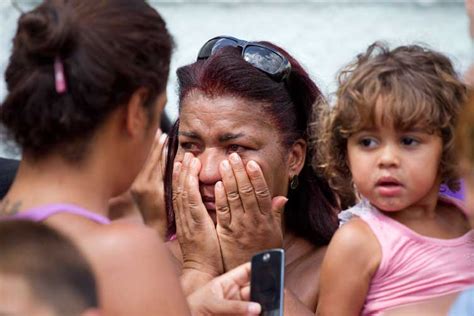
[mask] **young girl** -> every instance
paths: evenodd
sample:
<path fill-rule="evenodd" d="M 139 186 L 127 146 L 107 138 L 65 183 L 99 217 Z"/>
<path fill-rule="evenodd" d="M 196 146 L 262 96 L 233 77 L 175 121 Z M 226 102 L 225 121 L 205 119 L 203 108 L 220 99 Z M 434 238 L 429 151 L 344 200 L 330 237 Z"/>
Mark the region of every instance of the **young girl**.
<path fill-rule="evenodd" d="M 453 146 L 453 132 L 457 115 L 465 97 L 465 88 L 457 78 L 449 59 L 441 54 L 419 46 L 404 46 L 391 50 L 379 43 L 375 43 L 352 64 L 343 70 L 339 78 L 340 86 L 337 93 L 337 103 L 324 118 L 320 142 L 322 167 L 333 188 L 340 193 L 342 200 L 350 200 L 355 191 L 360 199 L 359 204 L 341 213 L 342 222 L 347 221 L 337 232 L 330 244 L 322 266 L 318 315 L 376 315 L 387 309 L 462 290 L 474 284 L 474 263 L 472 259 L 474 243 L 474 232 L 470 228 L 461 205 L 453 199 L 439 196 L 440 185 L 444 182 L 452 191 L 457 189 L 456 161 Z"/>

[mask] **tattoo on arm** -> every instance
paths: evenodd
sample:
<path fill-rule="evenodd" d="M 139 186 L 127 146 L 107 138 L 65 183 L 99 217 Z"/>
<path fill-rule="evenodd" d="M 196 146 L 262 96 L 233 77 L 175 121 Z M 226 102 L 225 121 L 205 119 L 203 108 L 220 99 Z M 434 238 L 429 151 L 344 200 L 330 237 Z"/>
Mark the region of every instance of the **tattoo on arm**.
<path fill-rule="evenodd" d="M 12 216 L 18 213 L 20 209 L 21 205 L 21 201 L 16 201 L 12 202 L 7 199 L 6 199 L 0 203 L 0 217 L 3 216 Z"/>

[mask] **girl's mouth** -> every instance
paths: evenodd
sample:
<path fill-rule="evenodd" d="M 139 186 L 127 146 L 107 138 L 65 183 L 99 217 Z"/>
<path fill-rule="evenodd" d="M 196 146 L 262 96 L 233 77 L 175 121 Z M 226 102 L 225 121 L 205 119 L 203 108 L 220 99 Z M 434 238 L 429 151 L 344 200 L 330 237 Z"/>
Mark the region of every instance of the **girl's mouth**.
<path fill-rule="evenodd" d="M 403 187 L 401 183 L 396 179 L 392 177 L 382 177 L 377 181 L 376 185 L 376 189 L 379 191 L 380 195 L 387 197 L 393 197 L 399 195 Z"/>

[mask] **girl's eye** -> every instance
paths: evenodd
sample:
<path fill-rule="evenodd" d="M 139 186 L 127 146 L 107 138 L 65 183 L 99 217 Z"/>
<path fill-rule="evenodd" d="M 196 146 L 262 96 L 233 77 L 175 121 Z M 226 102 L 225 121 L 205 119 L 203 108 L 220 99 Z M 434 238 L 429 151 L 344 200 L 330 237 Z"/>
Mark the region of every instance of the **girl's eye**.
<path fill-rule="evenodd" d="M 363 147 L 370 148 L 375 147 L 377 145 L 377 141 L 375 139 L 368 137 L 366 137 L 359 140 L 359 144 Z"/>
<path fill-rule="evenodd" d="M 413 146 L 419 144 L 419 141 L 412 137 L 402 137 L 401 142 L 404 146 Z"/>

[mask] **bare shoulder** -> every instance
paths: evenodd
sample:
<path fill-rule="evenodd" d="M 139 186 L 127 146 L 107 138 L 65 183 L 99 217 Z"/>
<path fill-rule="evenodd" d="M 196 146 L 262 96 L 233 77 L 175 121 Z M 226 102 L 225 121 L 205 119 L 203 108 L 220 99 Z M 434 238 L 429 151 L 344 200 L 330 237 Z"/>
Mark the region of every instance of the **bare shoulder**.
<path fill-rule="evenodd" d="M 90 236 L 85 238 L 91 243 L 93 248 L 101 251 L 101 253 L 114 254 L 120 255 L 125 253 L 129 256 L 134 253 L 140 253 L 147 252 L 151 250 L 158 251 L 165 251 L 163 244 L 156 232 L 148 227 L 126 222 L 114 222 L 92 232 Z"/>
<path fill-rule="evenodd" d="M 331 241 L 330 246 L 335 245 L 342 250 L 353 252 L 373 253 L 375 251 L 380 250 L 380 246 L 376 237 L 367 223 L 363 220 L 357 217 L 355 217 L 345 224 L 338 229 L 335 234 Z"/>
<path fill-rule="evenodd" d="M 337 230 L 330 243 L 326 255 L 325 260 L 327 265 L 339 264 L 345 267 L 350 261 L 350 266 L 357 271 L 363 272 L 367 275 L 372 275 L 378 267 L 381 261 L 382 253 L 380 245 L 376 237 L 367 223 L 359 218 L 354 218 L 342 226 Z"/>
<path fill-rule="evenodd" d="M 337 230 L 329 245 L 321 267 L 320 288 L 317 311 L 317 315 L 352 315 L 359 314 L 361 310 L 370 285 L 371 280 L 381 261 L 382 254 L 380 246 L 377 239 L 368 225 L 361 218 L 353 218 Z"/>
<path fill-rule="evenodd" d="M 179 284 L 179 280 L 171 263 L 169 252 L 155 231 L 147 227 L 131 223 L 115 222 L 111 224 L 91 229 L 89 234 L 80 240 L 81 247 L 91 261 L 92 265 L 101 284 L 102 295 L 101 299 L 109 315 L 152 315 L 165 314 L 168 310 L 172 314 L 181 315 L 186 313 L 186 306 L 184 297 Z"/>

